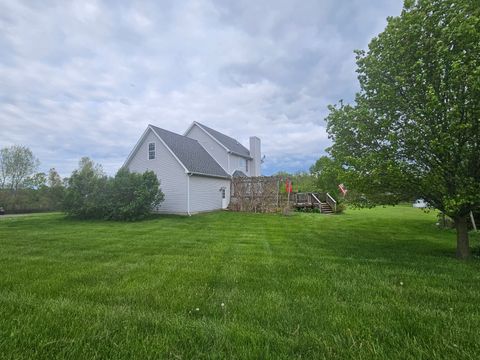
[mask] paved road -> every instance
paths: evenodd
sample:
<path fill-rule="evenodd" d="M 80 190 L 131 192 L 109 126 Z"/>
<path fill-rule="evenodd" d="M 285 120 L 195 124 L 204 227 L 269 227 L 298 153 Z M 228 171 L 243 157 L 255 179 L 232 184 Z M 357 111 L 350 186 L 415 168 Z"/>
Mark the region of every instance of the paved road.
<path fill-rule="evenodd" d="M 14 217 L 27 216 L 31 214 L 6 214 L 4 215 L 0 215 L 0 219 Z"/>

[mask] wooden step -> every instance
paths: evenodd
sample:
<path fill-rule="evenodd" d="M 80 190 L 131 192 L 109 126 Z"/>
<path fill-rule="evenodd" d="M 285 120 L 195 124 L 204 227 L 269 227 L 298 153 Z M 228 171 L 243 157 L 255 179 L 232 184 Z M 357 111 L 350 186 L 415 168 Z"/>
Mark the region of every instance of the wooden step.
<path fill-rule="evenodd" d="M 328 203 L 321 203 L 320 206 L 321 213 L 328 214 L 332 214 L 334 213 L 332 209 Z"/>

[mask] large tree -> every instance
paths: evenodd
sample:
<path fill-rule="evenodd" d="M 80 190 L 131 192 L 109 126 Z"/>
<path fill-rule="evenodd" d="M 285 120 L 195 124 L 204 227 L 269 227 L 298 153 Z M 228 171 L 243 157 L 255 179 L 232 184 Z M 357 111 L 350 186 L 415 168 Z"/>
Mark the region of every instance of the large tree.
<path fill-rule="evenodd" d="M 39 163 L 38 159 L 33 154 L 29 148 L 22 146 L 15 145 L 10 147 L 0 149 L 0 188 L 7 188 L 16 192 L 18 189 L 28 177 L 33 174 L 38 167 Z"/>
<path fill-rule="evenodd" d="M 310 168 L 310 173 L 313 177 L 316 188 L 321 191 L 327 192 L 338 200 L 341 195 L 338 186 L 341 183 L 343 183 L 343 175 L 344 171 L 341 165 L 334 160 L 330 157 L 326 156 L 321 156 Z"/>
<path fill-rule="evenodd" d="M 377 203 L 391 204 L 406 196 L 423 197 L 433 207 L 445 213 L 455 221 L 457 232 L 457 257 L 466 258 L 470 255 L 467 225 L 469 211 L 480 210 L 480 8 L 478 0 L 411 0 L 405 2 L 401 16 L 389 18 L 385 30 L 371 41 L 367 51 L 357 51 L 358 76 L 361 90 L 356 96 L 355 104 L 332 106 L 327 120 L 329 133 L 333 143 L 329 153 L 342 163 L 356 188 Z"/>

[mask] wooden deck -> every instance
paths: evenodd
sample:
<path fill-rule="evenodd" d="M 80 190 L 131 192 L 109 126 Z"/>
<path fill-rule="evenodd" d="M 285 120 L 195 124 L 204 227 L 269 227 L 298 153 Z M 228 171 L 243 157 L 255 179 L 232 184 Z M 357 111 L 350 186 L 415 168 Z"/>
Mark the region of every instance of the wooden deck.
<path fill-rule="evenodd" d="M 319 193 L 308 192 L 304 193 L 297 193 L 293 194 L 293 203 L 294 207 L 299 209 L 312 208 L 318 208 L 321 213 L 332 214 L 336 212 L 336 201 L 327 193 Z"/>

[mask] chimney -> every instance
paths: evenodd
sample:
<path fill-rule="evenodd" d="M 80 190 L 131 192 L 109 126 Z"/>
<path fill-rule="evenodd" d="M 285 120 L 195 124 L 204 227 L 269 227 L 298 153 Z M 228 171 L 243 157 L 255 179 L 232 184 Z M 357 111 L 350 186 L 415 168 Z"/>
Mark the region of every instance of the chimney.
<path fill-rule="evenodd" d="M 250 137 L 250 156 L 254 159 L 251 161 L 250 176 L 261 176 L 261 142 L 259 138 L 255 136 L 251 136 L 253 137 Z"/>

